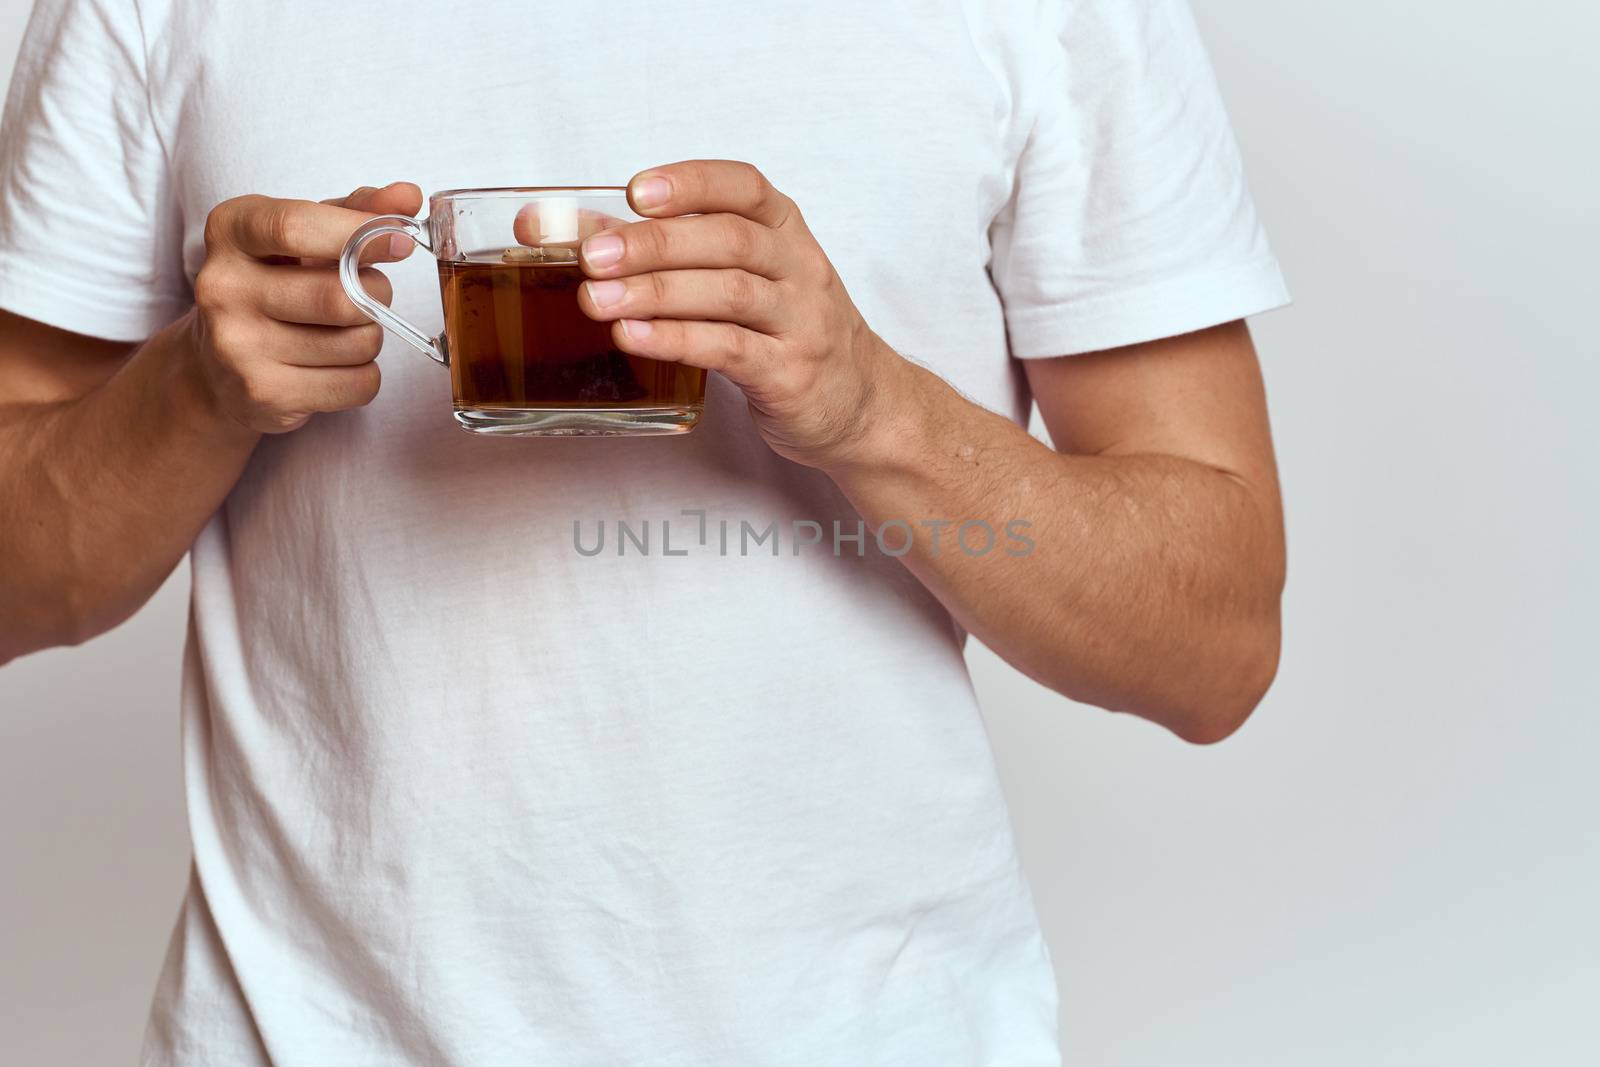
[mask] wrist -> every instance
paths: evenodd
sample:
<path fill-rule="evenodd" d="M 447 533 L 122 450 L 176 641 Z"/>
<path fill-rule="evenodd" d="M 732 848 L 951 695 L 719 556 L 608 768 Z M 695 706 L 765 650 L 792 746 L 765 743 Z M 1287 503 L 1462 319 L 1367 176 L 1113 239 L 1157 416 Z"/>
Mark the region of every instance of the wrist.
<path fill-rule="evenodd" d="M 261 434 L 241 422 L 224 406 L 206 370 L 204 349 L 201 341 L 196 313 L 192 310 L 150 340 L 151 345 L 161 345 L 167 352 L 165 367 L 171 407 L 184 426 L 202 436 L 221 442 L 252 445 Z"/>
<path fill-rule="evenodd" d="M 871 474 L 906 474 L 919 470 L 929 439 L 930 412 L 940 380 L 923 368 L 907 360 L 869 329 L 863 359 L 870 369 L 854 436 L 824 468 L 831 476 Z"/>

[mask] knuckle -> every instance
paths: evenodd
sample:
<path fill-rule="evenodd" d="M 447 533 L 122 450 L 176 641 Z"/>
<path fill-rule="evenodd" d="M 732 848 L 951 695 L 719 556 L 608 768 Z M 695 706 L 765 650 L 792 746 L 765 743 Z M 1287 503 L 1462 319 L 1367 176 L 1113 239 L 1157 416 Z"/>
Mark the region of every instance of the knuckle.
<path fill-rule="evenodd" d="M 384 339 L 382 328 L 373 322 L 351 328 L 352 340 L 352 347 L 356 355 L 360 356 L 369 361 L 374 359 L 380 354 Z"/>
<path fill-rule="evenodd" d="M 233 245 L 233 224 L 236 216 L 247 215 L 268 199 L 260 194 L 245 194 L 218 202 L 207 215 L 203 232 L 206 249 L 212 250 Z"/>
<path fill-rule="evenodd" d="M 751 198 L 758 207 L 766 209 L 779 205 L 785 199 L 758 168 L 747 162 L 740 162 L 738 166 L 740 180 L 748 191 Z"/>
<path fill-rule="evenodd" d="M 208 213 L 204 224 L 203 233 L 204 245 L 208 252 L 213 252 L 224 244 L 225 222 L 225 213 L 230 202 L 224 202 L 214 207 Z"/>
<path fill-rule="evenodd" d="M 248 336 L 250 332 L 247 327 L 231 316 L 214 316 L 208 318 L 206 322 L 207 337 L 211 350 L 228 363 L 236 363 L 238 357 L 249 350 Z"/>
<path fill-rule="evenodd" d="M 671 227 L 666 226 L 659 222 L 655 222 L 640 227 L 638 231 L 640 249 L 648 263 L 659 263 L 668 261 L 674 246 Z"/>
<path fill-rule="evenodd" d="M 736 262 L 747 263 L 753 260 L 757 251 L 756 235 L 752 226 L 738 217 L 729 215 L 724 220 L 720 239 L 732 259 Z"/>
<path fill-rule="evenodd" d="M 360 319 L 354 305 L 334 278 L 322 278 L 314 290 L 313 302 L 318 321 L 324 321 L 336 325 L 353 324 Z"/>
<path fill-rule="evenodd" d="M 727 325 L 723 332 L 722 350 L 727 361 L 731 364 L 738 364 L 748 361 L 750 354 L 750 340 L 747 332 L 735 326 Z"/>
<path fill-rule="evenodd" d="M 377 364 L 373 362 L 364 364 L 352 369 L 350 386 L 348 396 L 350 406 L 363 406 L 371 402 L 378 394 L 381 383 L 381 372 Z"/>
<path fill-rule="evenodd" d="M 649 295 L 653 306 L 659 308 L 668 304 L 671 296 L 671 286 L 663 272 L 653 272 L 644 276 L 648 279 Z"/>
<path fill-rule="evenodd" d="M 387 306 L 391 304 L 393 296 L 392 285 L 387 277 L 382 271 L 372 268 L 362 268 L 359 273 L 360 280 L 365 291 L 375 299 Z M 342 285 L 339 289 L 340 296 L 344 296 Z M 352 308 L 355 306 L 346 299 L 346 304 Z"/>
<path fill-rule="evenodd" d="M 299 213 L 291 202 L 278 202 L 267 208 L 264 218 L 264 227 L 267 238 L 273 247 L 287 254 L 292 253 L 300 246 L 300 240 L 303 230 Z"/>
<path fill-rule="evenodd" d="M 765 175 L 753 164 L 747 161 L 734 161 L 734 168 L 740 179 L 750 185 L 759 189 L 768 185 Z"/>
<path fill-rule="evenodd" d="M 204 311 L 214 311 L 224 307 L 229 303 L 233 289 L 227 270 L 215 261 L 208 261 L 199 271 L 196 276 L 193 292 L 195 305 Z"/>
<path fill-rule="evenodd" d="M 723 296 L 727 306 L 736 313 L 751 312 L 757 301 L 753 277 L 741 270 L 734 269 L 723 272 Z"/>

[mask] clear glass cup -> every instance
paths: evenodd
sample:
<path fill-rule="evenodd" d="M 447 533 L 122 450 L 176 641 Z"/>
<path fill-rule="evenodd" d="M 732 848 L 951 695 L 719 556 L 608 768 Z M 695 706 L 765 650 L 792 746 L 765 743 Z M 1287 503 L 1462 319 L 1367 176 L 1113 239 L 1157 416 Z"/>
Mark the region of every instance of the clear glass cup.
<path fill-rule="evenodd" d="M 622 353 L 611 341 L 611 324 L 590 320 L 577 305 L 577 291 L 584 278 L 577 256 L 578 245 L 592 233 L 641 219 L 627 204 L 624 187 L 525 187 L 453 190 L 433 194 L 425 220 L 395 215 L 376 216 L 356 229 L 342 251 L 339 274 L 345 291 L 362 312 L 450 370 L 455 418 L 469 432 L 513 436 L 638 435 L 689 432 L 704 410 L 705 371 L 690 366 Z M 360 250 L 369 240 L 392 234 L 404 235 L 435 255 L 444 315 L 444 333 L 432 338 L 365 292 L 358 277 Z"/>

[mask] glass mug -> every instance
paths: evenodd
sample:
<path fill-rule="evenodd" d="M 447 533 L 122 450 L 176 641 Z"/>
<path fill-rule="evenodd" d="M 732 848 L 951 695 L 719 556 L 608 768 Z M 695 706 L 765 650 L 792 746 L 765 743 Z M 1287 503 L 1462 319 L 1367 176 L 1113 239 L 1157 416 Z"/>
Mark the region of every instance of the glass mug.
<path fill-rule="evenodd" d="M 516 436 L 629 435 L 683 433 L 692 430 L 704 409 L 705 370 L 620 352 L 611 342 L 611 323 L 590 320 L 579 307 L 576 294 L 585 277 L 578 263 L 578 245 L 592 233 L 641 219 L 627 204 L 624 187 L 539 187 L 450 190 L 431 195 L 426 220 L 393 215 L 377 216 L 355 229 L 340 255 L 340 275 L 344 290 L 363 313 L 451 371 L 455 419 L 473 433 Z M 435 255 L 444 315 L 443 334 L 432 338 L 368 294 L 360 284 L 358 257 L 368 240 L 400 233 Z"/>

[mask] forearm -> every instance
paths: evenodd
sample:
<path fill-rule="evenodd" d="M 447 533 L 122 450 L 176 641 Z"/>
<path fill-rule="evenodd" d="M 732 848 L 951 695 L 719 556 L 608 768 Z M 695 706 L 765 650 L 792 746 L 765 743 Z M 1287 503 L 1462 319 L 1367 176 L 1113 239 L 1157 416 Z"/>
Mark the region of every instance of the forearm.
<path fill-rule="evenodd" d="M 941 380 L 898 356 L 872 331 L 794 203 L 748 163 L 692 159 L 643 172 L 630 181 L 630 205 L 645 218 L 587 238 L 580 252 L 587 275 L 579 306 L 593 319 L 613 322 L 612 341 L 627 354 L 683 362 L 719 373 L 744 393 L 757 430 L 779 456 L 828 473 L 879 535 L 892 530 L 893 550 L 960 623 L 1029 675 L 1072 697 L 1148 717 L 1195 741 L 1217 739 L 1239 724 L 1263 693 L 1276 668 L 1282 544 L 1270 435 L 1255 354 L 1243 321 L 1064 361 L 1040 359 L 1026 374 L 1067 454 L 1055 453 L 1006 420 L 963 399 Z M 963 551 L 959 523 L 977 519 L 999 535 L 1016 519 L 1027 523 L 1033 551 Z M 934 540 L 939 520 L 955 522 L 954 544 Z"/>
<path fill-rule="evenodd" d="M 891 412 L 850 464 L 829 471 L 874 531 L 895 518 L 910 523 L 917 536 L 902 561 L 968 630 L 1029 676 L 1075 699 L 1149 718 L 1192 740 L 1215 740 L 1236 726 L 1260 698 L 1275 671 L 1283 561 L 1276 506 L 1236 476 L 1190 460 L 1166 455 L 1065 455 L 1054 452 L 1013 423 L 962 398 L 936 375 L 904 362 L 879 409 Z M 996 534 L 992 549 L 980 552 L 988 535 L 974 526 L 963 548 L 958 525 L 979 519 Z M 1024 521 L 1031 549 L 1005 533 L 1014 519 Z M 884 540 L 897 550 L 906 533 L 897 527 Z M 953 520 L 947 528 L 922 525 L 926 520 Z"/>
<path fill-rule="evenodd" d="M 166 578 L 238 477 L 259 435 L 218 412 L 188 351 L 187 321 L 181 320 L 144 343 L 107 381 L 71 401 L 0 406 L 0 619 L 0 662 L 37 649 L 80 641 L 112 627 L 133 613 Z"/>

